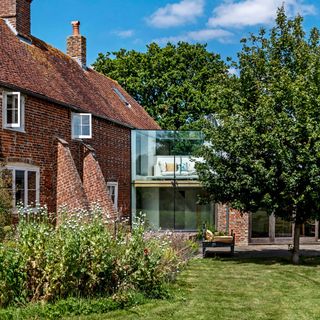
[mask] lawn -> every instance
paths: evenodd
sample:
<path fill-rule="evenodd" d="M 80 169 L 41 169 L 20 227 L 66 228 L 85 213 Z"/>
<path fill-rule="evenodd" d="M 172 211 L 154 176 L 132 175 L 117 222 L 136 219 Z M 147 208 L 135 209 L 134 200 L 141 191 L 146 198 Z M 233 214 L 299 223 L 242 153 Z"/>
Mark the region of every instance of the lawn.
<path fill-rule="evenodd" d="M 180 320 L 215 319 L 248 319 L 252 320 L 256 319 L 303 320 L 320 319 L 320 258 L 314 258 L 306 259 L 301 266 L 293 266 L 282 260 L 265 259 L 261 260 L 253 259 L 242 260 L 218 259 L 198 259 L 191 261 L 189 266 L 180 276 L 176 285 L 174 298 L 168 300 L 152 301 L 140 306 L 105 314 L 68 318 L 68 320 L 74 320 L 135 319 L 151 320 L 166 319 Z"/>

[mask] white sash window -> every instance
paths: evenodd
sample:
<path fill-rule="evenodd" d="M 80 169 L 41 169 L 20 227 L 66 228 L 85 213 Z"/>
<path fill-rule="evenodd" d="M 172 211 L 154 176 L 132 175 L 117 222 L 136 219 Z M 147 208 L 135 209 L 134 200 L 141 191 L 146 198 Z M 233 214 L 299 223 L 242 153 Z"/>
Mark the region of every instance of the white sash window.
<path fill-rule="evenodd" d="M 3 92 L 3 128 L 24 131 L 24 97 L 18 92 Z"/>
<path fill-rule="evenodd" d="M 92 115 L 88 113 L 72 113 L 72 138 L 75 139 L 87 139 L 92 138 Z"/>

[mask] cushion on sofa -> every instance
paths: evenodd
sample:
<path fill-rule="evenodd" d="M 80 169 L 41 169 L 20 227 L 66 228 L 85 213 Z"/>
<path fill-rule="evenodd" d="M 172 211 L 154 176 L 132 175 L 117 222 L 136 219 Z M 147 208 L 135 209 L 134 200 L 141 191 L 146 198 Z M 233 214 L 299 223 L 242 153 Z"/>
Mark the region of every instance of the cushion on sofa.
<path fill-rule="evenodd" d="M 160 168 L 161 172 L 165 172 L 166 170 L 166 163 L 163 161 L 158 161 L 158 164 Z"/>
<path fill-rule="evenodd" d="M 180 171 L 188 171 L 188 163 L 186 162 L 182 162 L 180 166 Z"/>
<path fill-rule="evenodd" d="M 176 165 L 173 163 L 166 163 L 166 171 L 171 172 L 177 171 L 176 170 Z"/>
<path fill-rule="evenodd" d="M 195 166 L 195 162 L 190 161 L 188 164 L 188 170 L 189 174 L 191 174 L 196 173 Z"/>

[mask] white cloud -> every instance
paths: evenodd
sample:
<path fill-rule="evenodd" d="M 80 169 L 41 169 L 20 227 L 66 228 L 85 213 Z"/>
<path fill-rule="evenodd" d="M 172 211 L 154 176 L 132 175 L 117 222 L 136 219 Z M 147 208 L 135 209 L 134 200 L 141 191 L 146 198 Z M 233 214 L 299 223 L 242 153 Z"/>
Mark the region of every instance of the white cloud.
<path fill-rule="evenodd" d="M 202 42 L 208 41 L 214 39 L 218 39 L 220 40 L 229 38 L 233 35 L 231 32 L 221 29 L 201 29 L 203 30 L 189 32 L 188 34 L 188 38 L 190 38 L 192 40 Z"/>
<path fill-rule="evenodd" d="M 180 41 L 188 42 L 188 39 L 186 35 L 179 35 L 177 36 L 163 37 L 151 40 L 153 41 L 151 42 L 155 42 L 159 44 L 160 45 L 164 45 L 170 42 L 171 43 L 176 43 Z"/>
<path fill-rule="evenodd" d="M 204 30 L 193 31 L 183 34 L 177 36 L 165 37 L 153 40 L 155 42 L 159 44 L 167 44 L 168 42 L 175 43 L 180 42 L 178 41 L 193 42 L 206 42 L 215 39 L 221 42 L 227 42 L 233 35 L 234 34 L 230 32 L 222 29 L 202 29 Z"/>
<path fill-rule="evenodd" d="M 159 9 L 151 15 L 148 19 L 149 24 L 155 27 L 160 28 L 165 28 L 178 26 L 183 25 L 187 23 L 195 21 L 195 19 L 203 14 L 204 10 L 204 0 L 184 0 L 173 4 L 169 4 Z"/>
<path fill-rule="evenodd" d="M 120 30 L 118 31 L 114 31 L 113 33 L 122 38 L 129 38 L 133 36 L 134 35 L 134 31 L 132 30 Z"/>
<path fill-rule="evenodd" d="M 228 69 L 228 73 L 231 75 L 239 75 L 239 73 L 237 69 L 233 67 L 231 67 Z"/>
<path fill-rule="evenodd" d="M 287 12 L 290 16 L 299 13 L 303 15 L 314 14 L 316 10 L 314 6 L 306 4 L 304 0 L 244 0 L 240 1 L 230 0 L 224 0 L 224 2 L 213 10 L 213 16 L 209 19 L 208 24 L 209 27 L 241 27 L 257 25 L 270 24 L 273 22 L 278 8 L 284 4 Z"/>

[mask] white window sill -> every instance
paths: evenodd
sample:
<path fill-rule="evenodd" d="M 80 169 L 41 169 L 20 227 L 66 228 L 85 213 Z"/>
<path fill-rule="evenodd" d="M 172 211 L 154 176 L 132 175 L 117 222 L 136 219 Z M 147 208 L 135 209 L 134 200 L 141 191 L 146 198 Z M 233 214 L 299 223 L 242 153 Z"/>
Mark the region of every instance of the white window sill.
<path fill-rule="evenodd" d="M 4 130 L 14 131 L 15 132 L 26 133 L 25 129 L 21 128 L 16 128 L 12 127 L 14 128 L 8 127 L 3 127 Z"/>
<path fill-rule="evenodd" d="M 75 136 L 77 137 L 72 137 L 72 140 L 77 140 L 88 139 L 92 139 L 92 137 L 90 136 Z"/>

